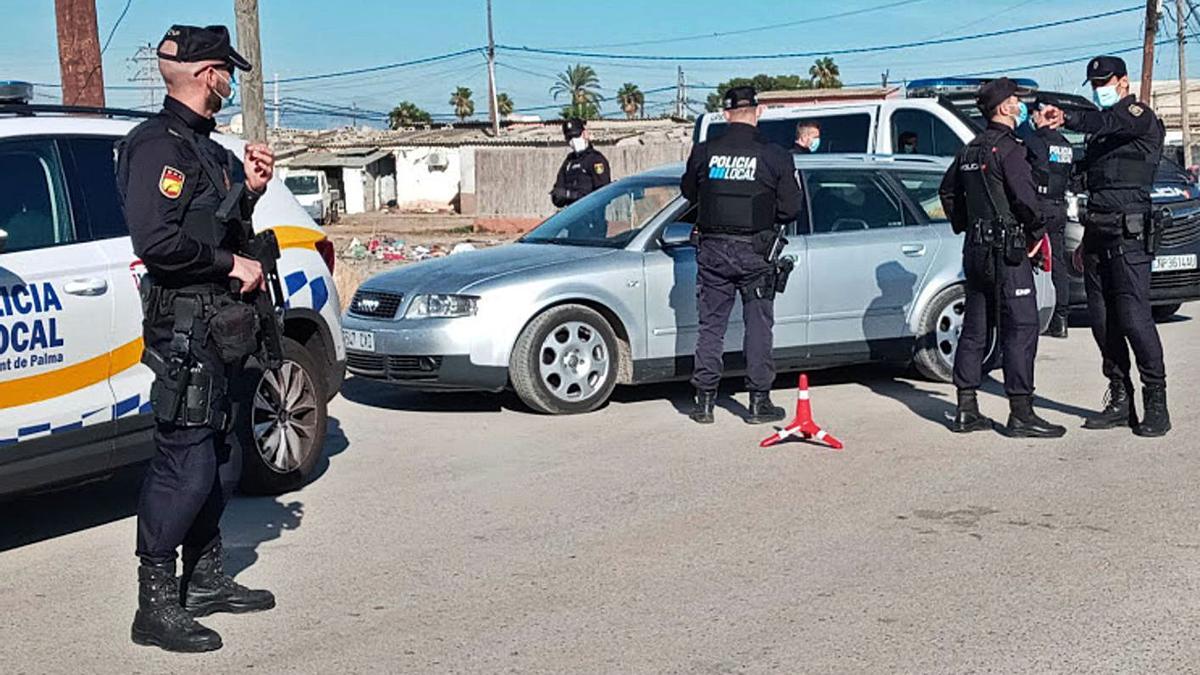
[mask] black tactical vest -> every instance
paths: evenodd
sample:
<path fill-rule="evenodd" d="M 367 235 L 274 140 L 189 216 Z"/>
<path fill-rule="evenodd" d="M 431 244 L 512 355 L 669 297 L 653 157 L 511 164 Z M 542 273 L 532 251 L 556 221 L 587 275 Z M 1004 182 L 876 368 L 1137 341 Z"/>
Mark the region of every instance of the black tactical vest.
<path fill-rule="evenodd" d="M 701 234 L 753 235 L 757 232 L 773 230 L 775 223 L 775 210 L 776 194 L 764 150 L 766 146 L 757 142 L 737 143 L 728 135 L 705 144 L 699 184 L 697 227 Z"/>
<path fill-rule="evenodd" d="M 1040 197 L 1051 201 L 1058 202 L 1063 200 L 1069 184 L 1074 153 L 1073 147 L 1068 144 L 1048 144 L 1048 162 L 1046 166 L 1032 165 L 1032 174 Z"/>
<path fill-rule="evenodd" d="M 1088 146 L 1089 154 L 1088 160 L 1087 185 L 1089 190 L 1108 189 L 1145 189 L 1153 183 L 1161 152 L 1146 152 L 1135 147 L 1134 143 L 1127 142 L 1114 137 Z M 1160 138 L 1166 133 L 1159 118 L 1158 122 Z"/>

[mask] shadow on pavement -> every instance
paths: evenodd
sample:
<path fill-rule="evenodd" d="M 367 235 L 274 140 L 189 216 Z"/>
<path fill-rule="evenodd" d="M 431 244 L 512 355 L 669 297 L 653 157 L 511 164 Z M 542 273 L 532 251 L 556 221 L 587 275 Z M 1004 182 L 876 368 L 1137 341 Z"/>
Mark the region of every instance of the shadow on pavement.
<path fill-rule="evenodd" d="M 109 476 L 83 483 L 26 495 L 0 504 L 4 516 L 0 523 L 0 552 L 44 541 L 135 516 L 140 488 L 145 469 L 145 464 L 121 468 Z M 257 562 L 259 544 L 279 538 L 284 531 L 299 528 L 305 509 L 301 502 L 283 495 L 278 497 L 235 496 L 228 505 L 221 523 L 223 542 L 226 553 L 225 569 L 234 576 Z M 350 444 L 337 419 L 330 416 L 323 455 L 308 482 L 315 482 L 328 470 L 331 458 L 345 451 Z M 135 542 L 131 540 L 124 544 L 132 565 Z"/>
<path fill-rule="evenodd" d="M 496 412 L 506 409 L 524 412 L 529 411 L 511 391 L 498 393 L 484 392 L 425 392 L 409 390 L 376 380 L 350 376 L 343 383 L 340 395 L 347 400 L 359 404 L 387 410 L 444 413 Z"/>

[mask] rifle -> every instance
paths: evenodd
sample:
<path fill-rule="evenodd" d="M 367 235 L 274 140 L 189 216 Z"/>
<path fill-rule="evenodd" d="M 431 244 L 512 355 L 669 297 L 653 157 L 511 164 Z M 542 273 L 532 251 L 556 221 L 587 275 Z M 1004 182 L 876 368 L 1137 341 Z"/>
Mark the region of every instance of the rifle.
<path fill-rule="evenodd" d="M 259 319 L 259 359 L 267 370 L 278 370 L 283 364 L 283 317 L 286 301 L 279 276 L 277 262 L 281 254 L 276 235 L 271 229 L 261 233 L 252 234 L 246 240 L 239 254 L 256 261 L 261 265 L 266 285 L 265 291 L 256 291 L 251 302 Z M 217 211 L 217 218 L 224 221 L 238 221 L 245 231 L 254 232 L 240 210 L 245 187 L 243 183 L 238 183 L 228 193 Z"/>

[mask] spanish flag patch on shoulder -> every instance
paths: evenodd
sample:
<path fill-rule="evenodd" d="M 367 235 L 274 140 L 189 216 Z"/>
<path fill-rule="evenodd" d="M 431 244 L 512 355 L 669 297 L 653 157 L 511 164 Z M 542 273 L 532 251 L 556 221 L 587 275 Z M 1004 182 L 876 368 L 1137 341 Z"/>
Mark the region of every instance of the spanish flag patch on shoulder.
<path fill-rule="evenodd" d="M 159 189 L 162 194 L 169 199 L 176 199 L 181 195 L 183 186 L 185 179 L 185 174 L 176 168 L 166 165 L 163 169 L 160 178 Z"/>

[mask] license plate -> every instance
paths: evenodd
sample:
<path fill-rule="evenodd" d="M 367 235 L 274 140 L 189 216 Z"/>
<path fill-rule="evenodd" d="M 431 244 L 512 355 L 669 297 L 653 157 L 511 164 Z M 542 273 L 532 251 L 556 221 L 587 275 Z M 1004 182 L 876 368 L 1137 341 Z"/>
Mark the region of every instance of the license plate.
<path fill-rule="evenodd" d="M 359 351 L 371 352 L 375 352 L 375 337 L 373 332 L 347 329 L 343 329 L 344 342 L 347 349 Z"/>
<path fill-rule="evenodd" d="M 1192 270 L 1197 268 L 1197 254 L 1187 254 L 1185 255 L 1175 255 L 1159 256 L 1154 259 L 1152 265 L 1152 272 L 1163 272 L 1183 270 Z"/>

